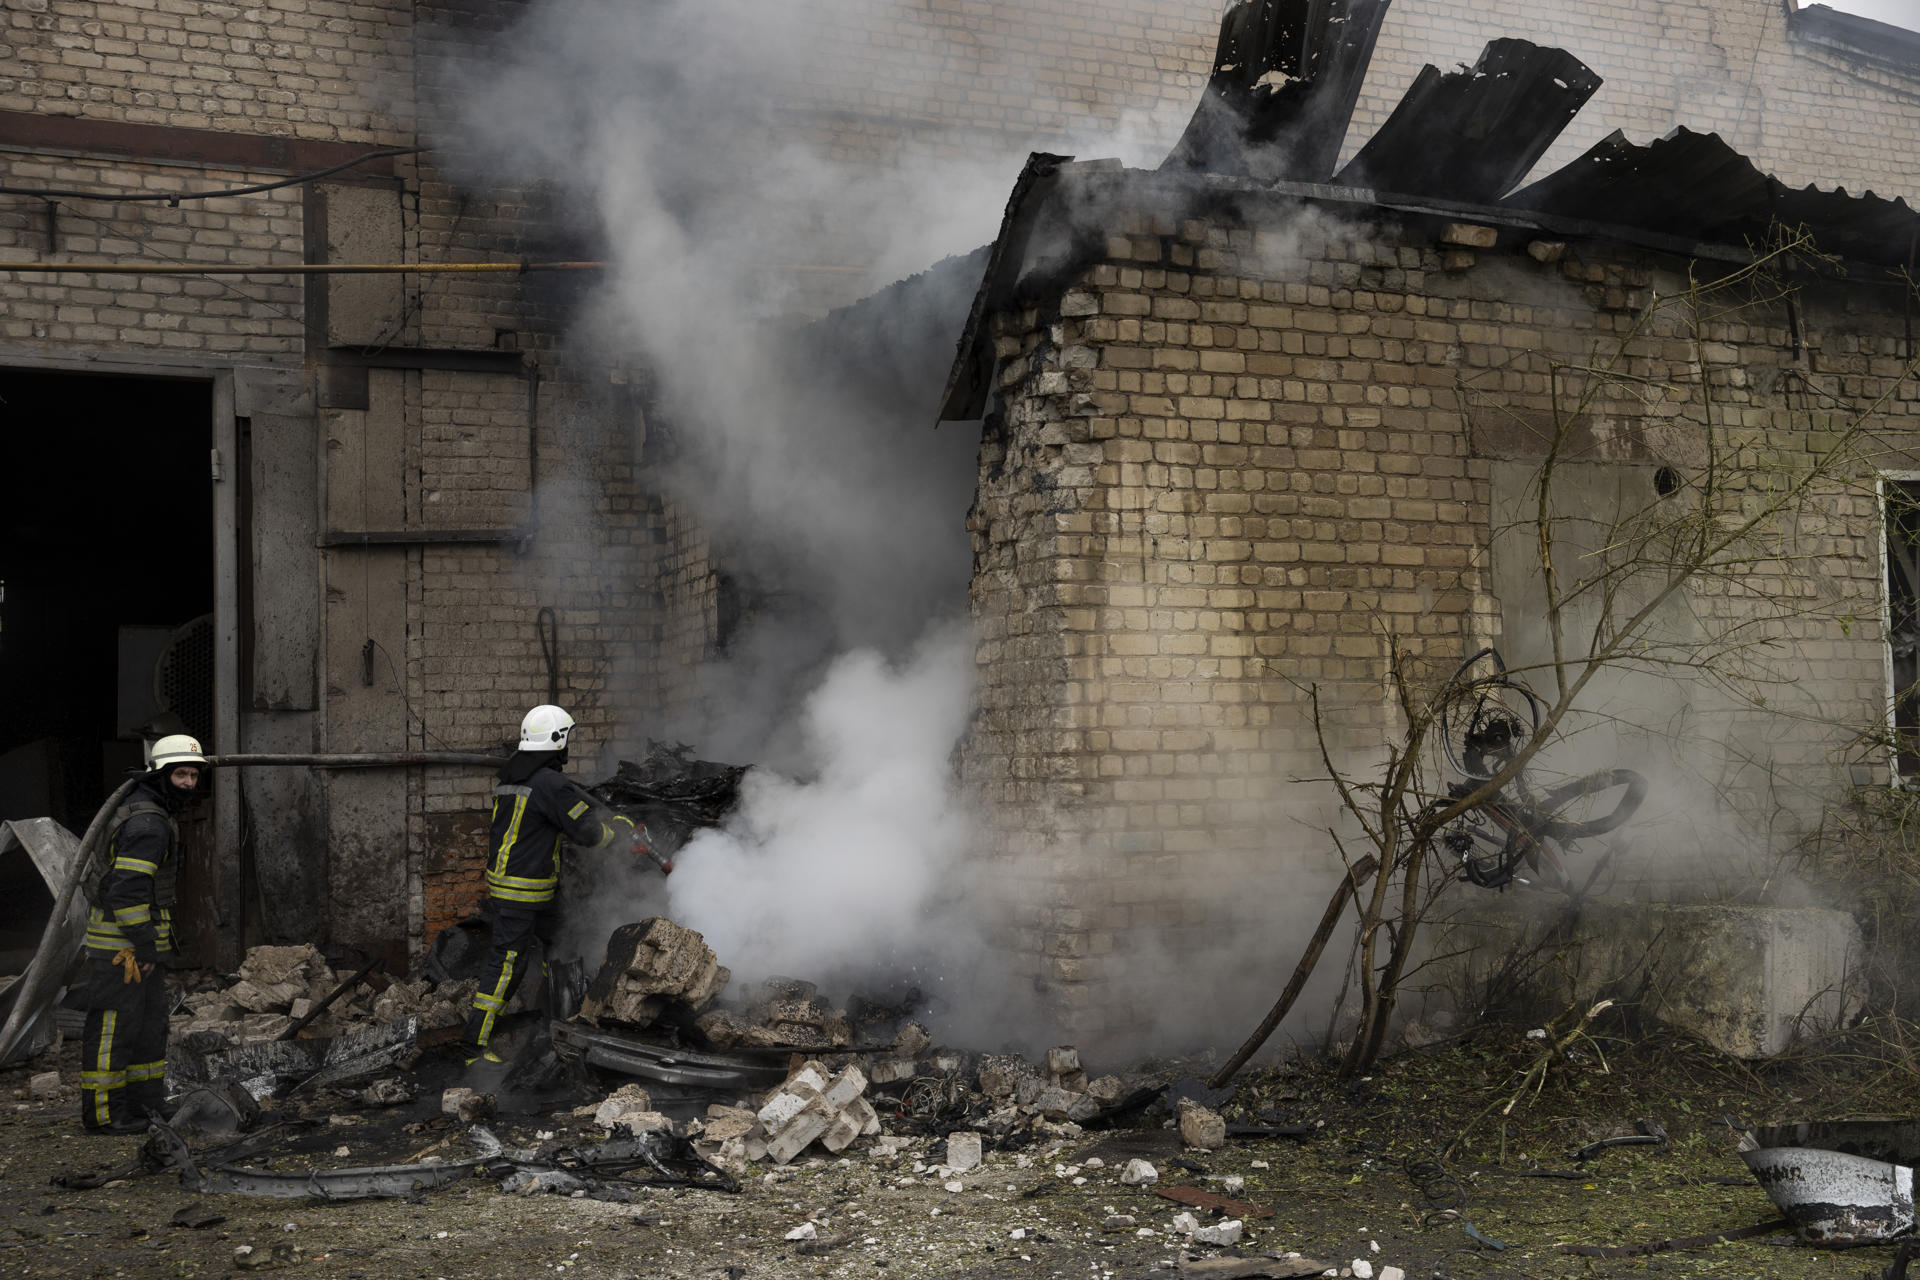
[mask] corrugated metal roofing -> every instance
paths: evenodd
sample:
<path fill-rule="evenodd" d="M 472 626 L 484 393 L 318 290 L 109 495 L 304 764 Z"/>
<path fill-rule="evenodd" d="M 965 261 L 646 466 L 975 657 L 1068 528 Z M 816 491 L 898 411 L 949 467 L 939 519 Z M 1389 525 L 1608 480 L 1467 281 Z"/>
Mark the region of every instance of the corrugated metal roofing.
<path fill-rule="evenodd" d="M 1432 64 L 1425 66 L 1386 122 L 1334 179 L 1334 184 L 1406 194 L 1441 196 L 1471 202 L 1495 201 L 1523 178 L 1604 81 L 1572 54 L 1519 39 L 1497 39 L 1489 42 L 1473 67 L 1442 75 Z"/>
<path fill-rule="evenodd" d="M 1829 192 L 1810 186 L 1797 191 L 1764 173 L 1717 135 L 1680 128 L 1646 146 L 1633 145 L 1617 130 L 1570 164 L 1500 202 L 1504 207 L 1607 221 L 1677 238 L 1724 244 L 1755 244 L 1768 238 L 1775 223 L 1809 228 L 1818 252 L 1894 268 L 1910 263 L 1920 220 L 1903 199 L 1886 200 L 1870 192 L 1855 197 L 1842 189 Z"/>
<path fill-rule="evenodd" d="M 1213 73 L 1186 130 L 1161 167 L 1210 172 L 1261 179 L 1324 182 L 1332 172 L 1390 0 L 1243 0 L 1224 15 Z"/>

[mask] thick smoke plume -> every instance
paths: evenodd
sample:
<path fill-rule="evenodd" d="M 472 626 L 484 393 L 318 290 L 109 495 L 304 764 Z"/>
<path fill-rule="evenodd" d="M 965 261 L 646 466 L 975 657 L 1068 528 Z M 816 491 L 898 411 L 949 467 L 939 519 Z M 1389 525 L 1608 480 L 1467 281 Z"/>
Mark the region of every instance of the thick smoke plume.
<path fill-rule="evenodd" d="M 951 753 L 970 713 L 973 646 L 965 618 L 971 561 L 964 523 L 975 485 L 977 427 L 933 427 L 937 398 L 983 264 L 975 254 L 892 290 L 881 286 L 989 242 L 1026 151 L 1063 140 L 1015 138 L 957 148 L 940 119 L 939 85 L 888 80 L 884 108 L 871 108 L 873 31 L 913 29 L 962 60 L 978 55 L 966 34 L 934 25 L 923 7 L 883 0 L 797 6 L 772 0 L 557 0 L 531 7 L 461 94 L 458 163 L 477 185 L 543 184 L 615 268 L 568 341 L 577 353 L 643 368 L 653 385 L 644 462 L 658 469 L 669 445 L 668 498 L 710 537 L 718 562 L 752 608 L 724 658 L 697 675 L 698 697 L 670 719 L 655 708 L 629 709 L 633 733 L 688 742 L 704 757 L 756 763 L 735 822 L 682 850 L 674 879 L 601 887 L 592 910 L 574 910 L 569 935 L 591 962 L 611 926 L 661 908 L 705 935 L 742 978 L 778 972 L 829 983 L 884 979 L 905 968 L 925 988 L 977 965 L 981 895 L 963 883 L 970 824 L 951 792 Z M 880 131 L 835 128 L 831 117 L 845 111 L 906 122 Z M 806 326 L 797 322 L 878 291 L 860 310 Z"/>

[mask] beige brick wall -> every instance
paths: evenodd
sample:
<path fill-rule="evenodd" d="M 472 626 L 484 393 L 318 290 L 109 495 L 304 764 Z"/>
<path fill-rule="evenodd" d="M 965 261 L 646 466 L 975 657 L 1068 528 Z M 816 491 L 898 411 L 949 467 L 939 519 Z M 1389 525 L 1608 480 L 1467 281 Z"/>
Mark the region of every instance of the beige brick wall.
<path fill-rule="evenodd" d="M 230 130 L 341 141 L 393 143 L 407 139 L 411 67 L 409 38 L 415 6 L 410 0 L 286 0 L 247 6 L 194 0 L 127 0 L 123 3 L 96 3 L 91 0 L 16 0 L 5 14 L 6 57 L 0 60 L 0 109 L 194 128 Z"/>
<path fill-rule="evenodd" d="M 1030 887 L 1014 932 L 1063 1006 L 1095 1030 L 1125 1030 L 1140 1011 L 1118 996 L 1142 980 L 1135 956 L 1177 954 L 1187 981 L 1230 984 L 1236 942 L 1294 923 L 1338 867 L 1320 740 L 1340 767 L 1364 774 L 1398 724 L 1386 678 L 1389 639 L 1440 679 L 1466 651 L 1501 636 L 1500 602 L 1493 597 L 1491 460 L 1511 453 L 1511 421 L 1552 422 L 1551 372 L 1622 346 L 1632 373 L 1664 388 L 1651 409 L 1625 389 L 1591 409 L 1598 438 L 1650 440 L 1638 455 L 1595 454 L 1701 474 L 1705 448 L 1676 424 L 1711 419 L 1731 469 L 1720 481 L 1731 513 L 1830 450 L 1834 423 L 1887 393 L 1886 440 L 1851 457 L 1755 563 L 1699 586 L 1687 604 L 1705 640 L 1739 620 L 1775 646 L 1726 663 L 1768 707 L 1692 690 L 1698 724 L 1642 723 L 1590 767 L 1654 759 L 1640 744 L 1683 736 L 1715 770 L 1717 817 L 1688 831 L 1667 811 L 1647 855 L 1672 862 L 1673 841 L 1766 832 L 1814 808 L 1846 780 L 1849 746 L 1886 706 L 1874 473 L 1920 440 L 1920 389 L 1895 383 L 1907 347 L 1899 315 L 1876 295 L 1823 285 L 1803 290 L 1804 360 L 1795 354 L 1783 312 L 1712 320 L 1699 334 L 1671 315 L 1636 333 L 1651 288 L 1680 293 L 1680 265 L 1593 247 L 1546 267 L 1518 249 L 1444 253 L 1422 229 L 1368 231 L 1278 208 L 1231 223 L 1124 215 L 1111 225 L 1104 258 L 1058 294 L 996 320 L 1003 416 L 989 422 L 974 529 L 982 713 L 964 747 L 964 768 L 1000 831 L 994 852 Z M 1314 724 L 1307 690 L 1320 690 L 1321 725 Z"/>

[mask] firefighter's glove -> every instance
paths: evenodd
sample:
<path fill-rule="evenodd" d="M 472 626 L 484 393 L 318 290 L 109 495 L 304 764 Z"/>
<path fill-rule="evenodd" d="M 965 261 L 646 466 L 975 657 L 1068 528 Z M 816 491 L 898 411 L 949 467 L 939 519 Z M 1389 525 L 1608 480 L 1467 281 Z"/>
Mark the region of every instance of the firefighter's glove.
<path fill-rule="evenodd" d="M 142 981 L 142 967 L 132 947 L 120 949 L 112 958 L 112 964 L 123 970 L 123 984 L 138 983 Z"/>
<path fill-rule="evenodd" d="M 645 846 L 643 831 L 632 819 L 623 815 L 615 814 L 610 820 L 615 839 L 624 843 L 629 850 L 638 851 Z"/>

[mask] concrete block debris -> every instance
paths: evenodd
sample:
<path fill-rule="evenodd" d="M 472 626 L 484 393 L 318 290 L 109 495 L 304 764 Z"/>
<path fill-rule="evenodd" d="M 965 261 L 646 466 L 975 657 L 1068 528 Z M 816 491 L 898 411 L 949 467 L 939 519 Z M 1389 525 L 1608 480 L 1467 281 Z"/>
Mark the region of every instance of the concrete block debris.
<path fill-rule="evenodd" d="M 333 995 L 334 1001 L 297 1031 L 302 1038 L 322 1039 L 362 1033 L 412 1017 L 423 1031 L 463 1024 L 476 985 L 470 980 L 436 983 L 430 979 L 393 980 L 375 971 L 336 997 L 335 992 L 355 974 L 331 968 L 322 953 L 309 943 L 293 946 L 260 946 L 249 949 L 238 970 L 238 981 L 187 992 L 180 1001 L 187 1012 L 173 1016 L 170 1032 L 175 1039 L 202 1032 L 218 1035 L 227 1047 L 276 1041 Z"/>
<path fill-rule="evenodd" d="M 1181 1099 L 1178 1104 L 1178 1121 L 1182 1140 L 1190 1147 L 1206 1150 L 1217 1150 L 1226 1146 L 1225 1120 L 1217 1113 L 1189 1099 Z"/>
<path fill-rule="evenodd" d="M 617 928 L 607 942 L 606 960 L 590 984 L 579 1015 L 591 1023 L 649 1027 L 671 1003 L 698 1013 L 730 983 L 731 971 L 720 965 L 701 934 L 662 917 L 653 917 Z"/>
<path fill-rule="evenodd" d="M 444 1090 L 441 1100 L 441 1113 L 454 1117 L 463 1125 L 479 1123 L 493 1118 L 497 1110 L 497 1099 L 491 1094 L 464 1087 L 455 1087 Z"/>
<path fill-rule="evenodd" d="M 947 1140 L 947 1165 L 956 1173 L 966 1173 L 978 1167 L 983 1161 L 982 1137 L 978 1132 L 960 1131 L 949 1134 Z"/>
<path fill-rule="evenodd" d="M 880 1133 L 880 1119 L 864 1096 L 868 1080 L 856 1065 L 832 1074 L 818 1060 L 809 1060 L 766 1100 L 756 1115 L 768 1156 L 784 1166 L 817 1140 L 828 1151 L 839 1152 L 861 1137 Z"/>
<path fill-rule="evenodd" d="M 592 1112 L 593 1120 L 598 1127 L 609 1131 L 622 1124 L 634 1133 L 650 1130 L 671 1128 L 671 1121 L 663 1114 L 654 1109 L 652 1099 L 646 1090 L 635 1083 L 621 1087 L 604 1099 Z"/>

